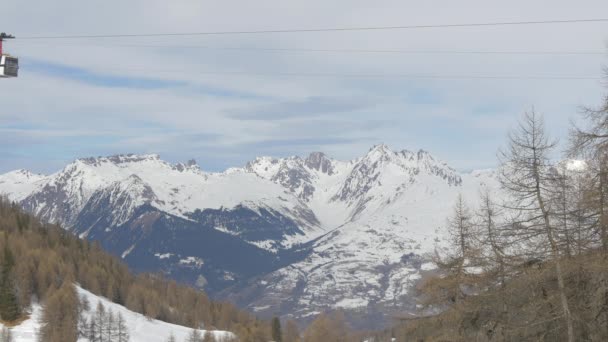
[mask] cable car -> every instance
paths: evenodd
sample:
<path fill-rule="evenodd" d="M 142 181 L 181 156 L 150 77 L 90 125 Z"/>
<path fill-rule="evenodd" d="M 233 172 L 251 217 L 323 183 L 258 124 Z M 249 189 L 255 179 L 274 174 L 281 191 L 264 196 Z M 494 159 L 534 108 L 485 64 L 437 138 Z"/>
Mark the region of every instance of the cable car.
<path fill-rule="evenodd" d="M 0 33 L 0 78 L 18 77 L 18 68 L 19 70 L 18 62 L 18 58 L 10 55 L 3 52 L 2 48 L 2 44 L 4 40 L 9 39 L 14 39 L 14 36 L 4 33 Z"/>

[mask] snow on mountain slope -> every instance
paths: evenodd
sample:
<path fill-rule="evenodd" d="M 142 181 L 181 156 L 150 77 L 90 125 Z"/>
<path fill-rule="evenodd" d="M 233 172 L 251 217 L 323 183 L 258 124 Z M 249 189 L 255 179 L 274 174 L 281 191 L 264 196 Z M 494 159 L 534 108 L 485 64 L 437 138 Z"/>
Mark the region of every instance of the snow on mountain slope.
<path fill-rule="evenodd" d="M 498 189 L 498 183 L 492 170 L 460 174 L 423 151 L 414 153 L 406 151 L 394 153 L 383 145 L 374 147 L 364 158 L 355 161 L 335 196 L 325 197 L 327 212 L 339 213 L 340 208 L 347 208 L 344 223 L 313 242 L 311 254 L 305 259 L 261 277 L 231 298 L 235 300 L 240 296 L 246 297 L 240 302 L 261 314 L 275 312 L 287 306 L 296 318 L 306 317 L 323 310 L 340 308 L 362 310 L 368 314 L 375 312 L 391 312 L 386 307 L 402 310 L 415 305 L 409 292 L 423 272 L 422 267 L 428 260 L 428 255 L 437 246 L 441 247 L 445 232 L 446 219 L 458 194 L 463 194 L 471 207 L 475 207 L 479 192 L 483 188 Z M 313 194 L 310 200 L 321 199 Z M 255 297 L 247 297 L 251 292 Z"/>
<path fill-rule="evenodd" d="M 222 295 L 263 314 L 294 312 L 296 318 L 305 317 L 315 312 L 339 307 L 370 312 L 385 306 L 401 307 L 413 304 L 409 295 L 410 288 L 421 275 L 426 256 L 443 237 L 445 223 L 457 194 L 462 193 L 473 207 L 481 187 L 497 188 L 496 174 L 491 169 L 467 174 L 458 172 L 426 151 L 392 151 L 387 145 L 376 145 L 363 156 L 349 161 L 337 161 L 317 151 L 304 158 L 296 157 L 283 158 L 259 157 L 240 168 L 232 168 L 220 173 L 204 173 L 194 162 L 173 165 L 163 161 L 156 155 L 133 155 L 80 159 L 55 174 L 46 177 L 0 176 L 0 182 L 4 179 L 23 179 L 20 184 L 10 182 L 0 183 L 0 192 L 20 199 L 25 208 L 46 218 L 74 225 L 73 231 L 98 240 L 109 250 L 148 270 L 156 267 L 179 279 L 198 284 L 215 284 L 215 289 L 228 287 Z M 213 238 L 236 246 L 243 241 L 258 249 L 242 254 L 214 249 L 207 240 Z M 177 256 L 200 258 L 202 263 L 185 274 Z M 237 260 L 267 260 L 272 267 L 238 267 Z M 222 272 L 223 263 L 230 256 L 231 272 Z M 157 255 L 176 255 L 160 260 Z"/>
<path fill-rule="evenodd" d="M 265 180 L 243 170 L 221 173 L 205 173 L 192 161 L 186 164 L 172 165 L 160 159 L 158 155 L 118 155 L 118 156 L 78 159 L 59 172 L 46 177 L 36 176 L 20 171 L 2 175 L 0 179 L 0 193 L 6 194 L 16 200 L 20 200 L 25 208 L 48 221 L 62 223 L 67 226 L 71 226 L 92 195 L 100 191 L 112 192 L 114 197 L 131 192 L 135 192 L 128 203 L 121 202 L 119 216 L 132 212 L 135 206 L 148 203 L 162 211 L 181 217 L 198 209 L 233 208 L 240 204 L 255 209 L 261 206 L 269 207 L 289 217 L 299 220 L 304 231 L 317 230 L 314 214 L 300 215 L 308 209 L 289 192 L 279 185 Z M 124 208 L 128 204 L 132 208 Z M 116 218 L 121 221 L 125 218 Z"/>
<path fill-rule="evenodd" d="M 245 170 L 252 172 L 263 178 L 270 180 L 283 186 L 305 201 L 326 228 L 333 229 L 347 222 L 357 220 L 384 207 L 402 195 L 410 185 L 418 181 L 424 183 L 423 178 L 429 176 L 432 182 L 456 186 L 461 184 L 461 176 L 444 162 L 437 160 L 426 151 L 413 152 L 405 150 L 398 152 L 392 152 L 388 146 L 382 144 L 372 147 L 365 156 L 348 162 L 336 161 L 319 152 L 312 153 L 305 159 L 294 157 L 279 159 L 264 157 L 258 158 L 246 165 Z"/>
<path fill-rule="evenodd" d="M 20 201 L 38 188 L 43 182 L 46 176 L 32 173 L 29 171 L 20 169 L 22 170 L 17 170 L 0 175 L 0 194 L 4 194 L 12 201 Z"/>
<path fill-rule="evenodd" d="M 135 342 L 165 342 L 172 333 L 177 341 L 185 341 L 190 333 L 192 329 L 187 327 L 181 326 L 147 318 L 140 314 L 133 312 L 122 306 L 111 302 L 104 298 L 95 295 L 77 286 L 77 291 L 80 298 L 85 298 L 89 301 L 91 310 L 84 313 L 85 317 L 90 317 L 98 302 L 101 302 L 107 310 L 111 310 L 116 315 L 121 314 L 125 320 L 130 336 L 130 341 Z M 29 319 L 23 322 L 20 325 L 10 328 L 15 342 L 37 342 L 41 316 L 42 312 L 40 305 L 34 305 Z M 221 331 L 210 331 L 217 341 L 227 340 L 235 336 L 231 332 Z M 84 342 L 89 340 L 82 338 L 78 341 Z M 201 334 L 205 333 L 205 330 L 200 330 Z M 0 330 L 3 325 L 0 322 Z"/>

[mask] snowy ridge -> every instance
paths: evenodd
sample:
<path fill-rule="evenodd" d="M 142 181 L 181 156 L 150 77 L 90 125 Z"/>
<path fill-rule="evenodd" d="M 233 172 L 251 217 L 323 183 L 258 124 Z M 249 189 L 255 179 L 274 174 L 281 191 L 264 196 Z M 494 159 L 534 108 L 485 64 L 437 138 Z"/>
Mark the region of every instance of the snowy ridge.
<path fill-rule="evenodd" d="M 273 253 L 269 256 L 253 251 L 243 258 L 259 257 L 279 266 L 254 275 L 247 269 L 240 270 L 229 284 L 240 285 L 223 291 L 222 295 L 261 313 L 294 312 L 296 317 L 308 317 L 314 312 L 332 308 L 367 309 L 374 307 L 408 305 L 408 293 L 421 274 L 426 254 L 432 251 L 444 235 L 445 218 L 449 215 L 455 198 L 461 192 L 472 207 L 482 187 L 498 188 L 495 170 L 488 170 L 460 173 L 425 151 L 393 151 L 384 144 L 372 147 L 364 156 L 348 161 L 335 160 L 317 151 L 304 158 L 295 156 L 286 158 L 258 157 L 241 168 L 232 168 L 220 173 L 203 172 L 194 161 L 172 165 L 153 155 L 125 155 L 77 160 L 51 176 L 0 175 L 0 192 L 21 200 L 24 207 L 48 220 L 62 222 L 68 225 L 78 222 L 86 227 L 76 227 L 81 234 L 95 228 L 93 238 L 105 240 L 128 260 L 140 260 L 147 252 L 157 265 L 175 262 L 170 270 L 181 267 L 178 258 L 160 258 L 154 255 L 196 256 L 203 260 L 190 279 L 197 284 L 206 284 L 210 277 L 227 280 L 223 269 L 214 269 L 208 260 L 218 260 L 217 256 L 193 254 L 197 249 L 181 250 L 191 235 L 201 233 L 200 239 L 208 239 L 212 236 L 191 225 L 202 225 L 222 235 L 214 238 L 242 240 L 257 250 Z M 155 239 L 172 239 L 183 229 L 185 235 L 171 245 L 149 242 L 146 248 L 140 240 L 159 231 L 160 223 L 168 233 Z M 114 234 L 113 226 L 128 226 Z M 233 270 L 240 269 L 236 260 Z"/>
<path fill-rule="evenodd" d="M 130 336 L 130 341 L 135 342 L 165 342 L 172 333 L 177 341 L 185 341 L 190 333 L 192 329 L 187 327 L 177 325 L 147 318 L 140 314 L 133 312 L 122 306 L 111 302 L 104 298 L 93 294 L 92 293 L 77 286 L 77 291 L 80 298 L 86 298 L 90 304 L 90 310 L 83 315 L 88 318 L 92 313 L 98 302 L 101 302 L 107 310 L 111 310 L 116 315 L 121 314 L 125 320 Z M 39 341 L 38 336 L 42 311 L 40 305 L 36 304 L 32 307 L 30 318 L 19 325 L 10 329 L 15 342 L 35 342 Z M 234 337 L 234 333 L 223 331 L 210 331 L 217 341 L 227 340 Z M 88 341 L 88 339 L 81 338 L 79 341 Z M 204 330 L 198 330 L 203 334 L 207 331 Z M 3 327 L 0 322 L 0 329 Z"/>
<path fill-rule="evenodd" d="M 19 201 L 21 200 L 33 192 L 44 182 L 45 176 L 43 175 L 35 174 L 26 170 L 21 169 L 5 173 L 7 174 L 0 175 L 0 194 L 6 195 L 12 201 Z"/>
<path fill-rule="evenodd" d="M 265 206 L 273 208 L 289 217 L 300 220 L 300 216 L 292 217 L 306 209 L 293 195 L 275 183 L 269 182 L 241 169 L 228 173 L 204 173 L 193 160 L 183 164 L 171 165 L 154 155 L 121 155 L 106 157 L 78 159 L 59 172 L 48 176 L 37 176 L 25 171 L 16 171 L 0 176 L 0 194 L 8 195 L 12 200 L 21 201 L 25 208 L 47 221 L 61 223 L 67 226 L 72 225 L 80 212 L 93 196 L 102 192 L 109 193 L 112 203 L 120 202 L 116 214 L 117 223 L 121 221 L 138 206 L 148 203 L 162 211 L 181 217 L 198 209 L 213 208 L 233 208 L 240 204 L 246 204 L 251 207 Z M 303 228 L 315 230 L 315 220 L 308 222 L 302 222 Z"/>
<path fill-rule="evenodd" d="M 311 254 L 307 258 L 260 278 L 253 287 L 260 286 L 264 288 L 263 295 L 256 298 L 251 298 L 248 304 L 250 308 L 269 306 L 269 312 L 291 300 L 295 317 L 306 317 L 314 312 L 340 308 L 373 312 L 383 307 L 396 307 L 400 309 L 411 309 L 416 305 L 409 294 L 426 269 L 422 266 L 429 262 L 428 256 L 446 235 L 445 230 L 446 217 L 451 213 L 453 202 L 461 192 L 472 208 L 476 205 L 479 190 L 485 187 L 497 188 L 498 184 L 492 173 L 461 174 L 457 186 L 444 178 L 430 175 L 420 176 L 413 182 L 406 184 L 400 194 L 392 193 L 388 196 L 373 198 L 366 203 L 372 210 L 363 212 L 357 220 L 348 222 L 330 232 L 314 243 Z"/>

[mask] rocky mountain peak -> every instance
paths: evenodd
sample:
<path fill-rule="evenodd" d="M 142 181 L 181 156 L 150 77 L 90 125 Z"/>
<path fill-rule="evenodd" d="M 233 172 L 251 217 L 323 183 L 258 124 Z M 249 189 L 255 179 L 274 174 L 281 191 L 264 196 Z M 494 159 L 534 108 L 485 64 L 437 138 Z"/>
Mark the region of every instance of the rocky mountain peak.
<path fill-rule="evenodd" d="M 4 178 L 20 181 L 30 181 L 30 180 L 34 181 L 46 177 L 43 175 L 34 173 L 28 170 L 24 169 L 19 169 L 7 173 L 1 176 Z"/>
<path fill-rule="evenodd" d="M 383 143 L 384 144 L 379 144 L 372 147 L 368 152 L 364 158 L 367 159 L 374 161 L 383 160 L 388 160 L 395 156 L 395 154 L 389 147 L 389 146 Z"/>
<path fill-rule="evenodd" d="M 197 163 L 195 159 L 191 159 L 184 163 L 178 163 L 172 167 L 173 169 L 178 171 L 181 172 L 188 170 L 193 170 L 200 171 L 200 168 Z"/>
<path fill-rule="evenodd" d="M 305 160 L 305 164 L 308 168 L 312 169 L 331 175 L 334 173 L 334 170 L 332 162 L 324 153 L 320 152 L 311 152 Z"/>
<path fill-rule="evenodd" d="M 145 161 L 161 161 L 159 154 L 117 154 L 118 155 L 92 157 L 84 158 L 80 158 L 75 161 L 88 165 L 93 166 L 98 166 L 104 163 L 110 163 L 118 165 L 121 164 L 142 162 Z"/>

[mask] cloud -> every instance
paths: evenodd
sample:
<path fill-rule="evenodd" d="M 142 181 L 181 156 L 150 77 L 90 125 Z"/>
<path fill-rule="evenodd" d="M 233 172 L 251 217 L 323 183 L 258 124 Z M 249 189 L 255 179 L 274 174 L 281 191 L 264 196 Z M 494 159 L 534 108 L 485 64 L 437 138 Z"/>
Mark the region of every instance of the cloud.
<path fill-rule="evenodd" d="M 81 68 L 29 58 L 27 63 L 21 65 L 21 68 L 25 69 L 29 72 L 38 73 L 48 76 L 70 80 L 85 83 L 96 86 L 105 87 L 130 88 L 143 89 L 154 89 L 174 87 L 182 87 L 188 84 L 183 81 L 176 81 L 138 77 L 129 77 L 110 74 L 105 74 Z"/>
<path fill-rule="evenodd" d="M 240 165 L 258 154 L 293 155 L 321 149 L 338 158 L 349 159 L 364 153 L 372 143 L 386 142 L 396 149 L 427 149 L 458 168 L 486 167 L 495 163 L 495 153 L 511 124 L 532 104 L 548 118 L 547 126 L 555 136 L 566 137 L 569 117 L 575 117 L 580 105 L 595 105 L 606 90 L 596 81 L 573 81 L 409 79 L 398 75 L 423 75 L 598 76 L 607 59 L 601 55 L 512 55 L 361 53 L 288 51 L 292 49 L 495 51 L 604 51 L 606 24 L 538 25 L 499 27 L 221 36 L 163 37 L 92 40 L 19 40 L 28 35 L 108 34 L 160 32 L 192 32 L 431 24 L 578 18 L 589 18 L 608 11 L 607 1 L 591 0 L 579 7 L 566 0 L 510 1 L 499 5 L 481 0 L 465 0 L 438 4 L 409 0 L 387 0 L 380 6 L 350 0 L 291 2 L 269 0 L 208 3 L 192 0 L 173 2 L 150 0 L 87 2 L 75 0 L 38 1 L 26 0 L 3 3 L 0 20 L 18 39 L 6 43 L 5 50 L 21 57 L 22 68 L 20 78 L 0 81 L 0 138 L 6 147 L 0 150 L 0 170 L 28 167 L 46 171 L 78 156 L 121 153 L 159 152 L 168 160 L 198 159 L 205 168 L 217 170 L 227 166 Z M 292 76 L 288 74 L 339 75 L 335 77 Z M 339 77 L 360 74 L 388 76 L 384 77 Z M 8 146 L 16 146 L 18 156 L 12 155 Z M 277 48 L 273 52 L 245 48 Z"/>
<path fill-rule="evenodd" d="M 272 150 L 283 149 L 286 147 L 301 147 L 303 146 L 312 151 L 317 146 L 340 144 L 348 144 L 360 140 L 361 138 L 353 139 L 355 138 L 330 137 L 325 138 L 310 138 L 288 139 L 271 139 L 252 142 L 247 144 L 248 147 L 260 148 Z"/>
<path fill-rule="evenodd" d="M 344 98 L 320 96 L 314 96 L 299 100 L 291 100 L 251 107 L 236 109 L 230 109 L 226 111 L 227 115 L 233 119 L 248 120 L 282 120 L 296 118 L 310 118 L 329 115 L 329 114 L 350 113 L 370 107 L 371 103 L 365 100 L 356 98 Z"/>

